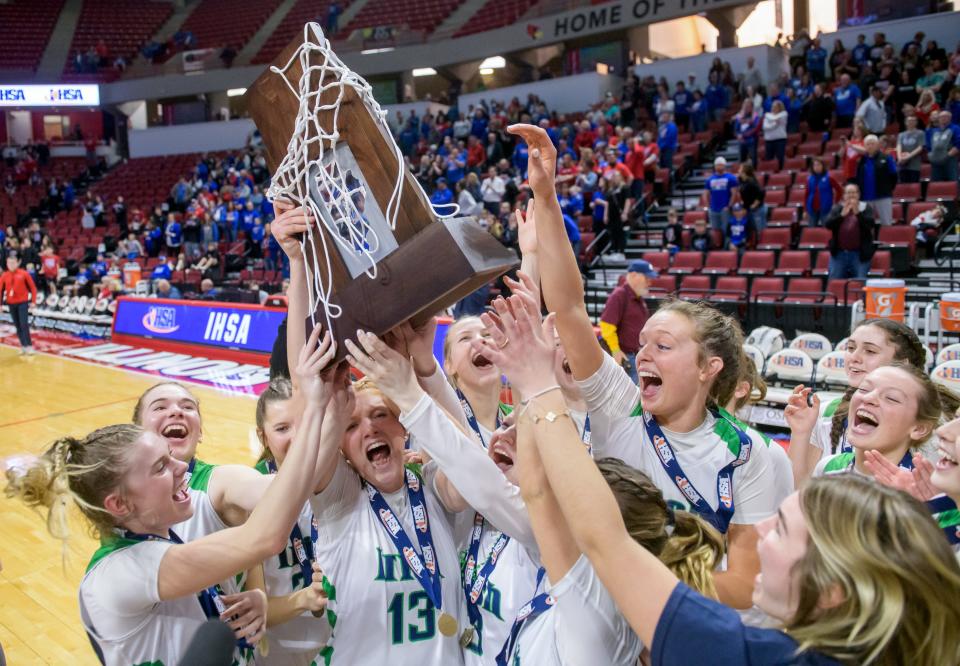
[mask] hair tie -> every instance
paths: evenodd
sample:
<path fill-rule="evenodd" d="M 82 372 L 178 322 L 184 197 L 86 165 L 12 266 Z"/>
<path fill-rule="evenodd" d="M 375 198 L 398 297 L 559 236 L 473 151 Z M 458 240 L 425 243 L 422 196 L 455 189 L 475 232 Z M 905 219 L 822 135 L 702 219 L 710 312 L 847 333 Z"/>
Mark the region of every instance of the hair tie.
<path fill-rule="evenodd" d="M 673 535 L 674 530 L 676 523 L 676 517 L 675 512 L 673 508 L 668 506 L 667 509 L 667 516 L 665 528 L 665 531 L 668 537 Z"/>

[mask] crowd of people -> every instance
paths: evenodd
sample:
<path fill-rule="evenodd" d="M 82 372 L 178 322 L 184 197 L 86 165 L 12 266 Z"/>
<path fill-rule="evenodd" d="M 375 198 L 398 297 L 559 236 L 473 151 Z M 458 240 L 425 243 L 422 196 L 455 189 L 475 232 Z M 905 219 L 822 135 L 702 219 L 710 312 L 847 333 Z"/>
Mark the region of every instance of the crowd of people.
<path fill-rule="evenodd" d="M 960 648 L 950 629 L 960 622 L 960 574 L 956 502 L 960 497 L 958 397 L 935 387 L 924 372 L 924 348 L 911 328 L 890 320 L 868 320 L 854 330 L 843 354 L 850 390 L 827 406 L 807 387 L 797 386 L 785 414 L 792 433 L 789 453 L 737 418 L 737 411 L 763 389 L 737 321 L 702 303 L 668 301 L 630 333 L 636 381 L 602 348 L 587 314 L 577 260 L 566 231 L 556 181 L 559 153 L 545 128 L 522 123 L 507 130 L 527 154 L 525 177 L 532 201 L 515 223 L 524 251 L 521 270 L 489 312 L 453 322 L 444 335 L 442 361 L 434 357 L 435 322 L 401 326 L 382 338 L 361 330 L 339 350 L 328 330 L 288 326 L 270 366 L 275 378 L 257 403 L 255 427 L 263 449 L 255 469 L 203 460 L 201 405 L 186 386 L 166 380 L 141 394 L 129 423 L 106 426 L 81 437 L 63 436 L 35 461 L 10 472 L 7 494 L 45 511 L 52 535 L 69 540 L 68 512 L 76 505 L 102 539 L 78 590 L 83 624 L 104 664 L 181 663 L 208 618 L 222 618 L 233 632 L 224 649 L 237 663 L 612 664 L 943 664 L 960 662 Z M 271 231 L 292 267 L 288 295 L 290 320 L 303 321 L 308 305 L 305 261 L 297 238 L 311 221 L 302 208 L 278 199 Z M 636 266 L 631 282 L 646 281 L 649 266 Z M 502 376 L 509 382 L 513 404 L 503 403 Z"/>

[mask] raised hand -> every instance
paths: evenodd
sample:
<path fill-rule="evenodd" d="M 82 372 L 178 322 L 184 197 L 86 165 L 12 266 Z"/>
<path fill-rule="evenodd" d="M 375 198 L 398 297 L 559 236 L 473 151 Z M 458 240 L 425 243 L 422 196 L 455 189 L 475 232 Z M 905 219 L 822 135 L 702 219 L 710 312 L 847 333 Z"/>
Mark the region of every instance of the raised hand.
<path fill-rule="evenodd" d="M 349 352 L 347 359 L 352 365 L 376 383 L 377 387 L 403 411 L 409 411 L 419 400 L 423 392 L 418 383 L 410 360 L 394 350 L 372 333 L 363 331 L 357 331 L 357 338 L 359 345 L 349 340 L 345 343 Z"/>
<path fill-rule="evenodd" d="M 931 480 L 931 476 L 935 468 L 932 462 L 929 461 L 920 454 L 913 455 L 913 465 L 914 463 L 913 476 L 917 493 L 915 496 L 924 501 L 930 499 L 943 492 L 940 488 L 936 487 Z"/>
<path fill-rule="evenodd" d="M 421 377 L 428 377 L 434 373 L 436 366 L 433 351 L 437 325 L 437 317 L 431 317 L 428 321 L 416 328 L 408 321 L 396 328 L 396 332 L 405 342 L 407 353 L 413 364 L 416 374 Z"/>
<path fill-rule="evenodd" d="M 302 207 L 295 206 L 289 202 L 281 200 L 276 200 L 273 205 L 275 210 L 278 214 L 270 225 L 271 233 L 280 245 L 282 249 L 289 259 L 294 260 L 303 258 L 299 236 L 306 232 L 309 221 L 309 217 Z"/>
<path fill-rule="evenodd" d="M 801 384 L 796 387 L 788 400 L 787 406 L 784 410 L 784 415 L 792 435 L 801 434 L 808 436 L 812 433 L 818 419 L 820 403 L 819 398 L 813 393 L 811 388 L 805 387 Z"/>
<path fill-rule="evenodd" d="M 486 313 L 480 317 L 491 336 L 487 339 L 475 340 L 472 344 L 476 347 L 482 347 L 485 355 L 506 374 L 512 385 L 525 397 L 556 385 L 553 368 L 555 345 L 553 340 L 547 340 L 541 325 L 539 306 L 528 294 L 518 293 L 507 299 L 499 298 L 493 302 L 496 316 Z"/>
<path fill-rule="evenodd" d="M 518 244 L 522 255 L 535 254 L 538 247 L 534 213 L 535 213 L 535 199 L 531 198 L 528 202 L 525 214 L 521 212 L 519 208 L 515 211 L 515 215 L 518 231 Z"/>
<path fill-rule="evenodd" d="M 528 172 L 528 180 L 536 196 L 546 198 L 552 198 L 556 197 L 555 183 L 557 152 L 552 142 L 544 129 L 530 124 L 516 124 L 508 126 L 507 131 L 523 139 L 527 144 L 529 149 Z"/>
<path fill-rule="evenodd" d="M 221 595 L 220 598 L 227 607 L 220 616 L 220 620 L 224 622 L 231 628 L 238 639 L 245 639 L 252 645 L 259 641 L 264 635 L 266 630 L 267 598 L 264 592 L 258 588 L 229 595 Z"/>
<path fill-rule="evenodd" d="M 504 276 L 504 282 L 513 294 L 524 294 L 539 307 L 541 300 L 541 296 L 539 287 L 535 281 L 528 275 L 521 271 L 517 271 L 518 280 L 514 280 L 508 276 Z"/>
<path fill-rule="evenodd" d="M 302 392 L 305 400 L 309 403 L 322 407 L 326 406 L 333 395 L 333 386 L 329 376 L 324 377 L 324 371 L 334 358 L 336 351 L 336 345 L 329 332 L 325 333 L 320 341 L 322 327 L 319 323 L 314 329 L 304 347 L 300 350 L 297 367 L 295 371 L 298 381 L 297 385 Z"/>

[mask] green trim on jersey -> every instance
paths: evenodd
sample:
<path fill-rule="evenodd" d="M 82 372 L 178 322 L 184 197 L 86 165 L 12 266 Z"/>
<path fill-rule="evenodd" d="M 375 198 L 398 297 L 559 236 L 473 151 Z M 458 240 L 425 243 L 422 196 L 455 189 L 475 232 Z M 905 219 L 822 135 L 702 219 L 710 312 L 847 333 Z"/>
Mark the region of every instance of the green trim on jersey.
<path fill-rule="evenodd" d="M 830 418 L 834 415 L 843 399 L 841 398 L 836 398 L 828 404 L 824 410 L 823 414 L 823 418 Z"/>
<path fill-rule="evenodd" d="M 960 510 L 956 509 L 952 509 L 935 514 L 935 518 L 939 526 L 942 528 L 952 527 L 960 525 Z"/>
<path fill-rule="evenodd" d="M 153 660 L 155 661 L 143 662 L 132 666 L 166 666 L 162 660 Z"/>
<path fill-rule="evenodd" d="M 197 491 L 206 492 L 212 472 L 217 465 L 206 463 L 196 458 L 193 472 L 189 482 L 188 487 Z"/>
<path fill-rule="evenodd" d="M 112 553 L 134 545 L 141 541 L 115 536 L 106 538 L 101 537 L 101 546 L 94 552 L 86 569 L 85 573 L 89 573 L 97 564 Z"/>
<path fill-rule="evenodd" d="M 629 415 L 631 417 L 641 417 L 643 413 L 642 401 L 638 400 L 637 404 Z"/>
<path fill-rule="evenodd" d="M 765 444 L 769 447 L 773 441 L 772 439 L 762 432 L 746 423 L 733 414 L 730 413 L 721 407 L 719 412 L 742 429 L 744 430 L 751 429 L 762 438 Z"/>
<path fill-rule="evenodd" d="M 254 469 L 264 475 L 268 475 L 271 473 L 267 467 L 267 460 L 260 460 L 254 465 Z"/>
<path fill-rule="evenodd" d="M 733 454 L 735 458 L 739 456 L 741 448 L 741 441 L 736 426 L 736 420 L 727 412 L 722 408 L 717 408 L 721 418 L 716 418 L 713 430 L 714 434 L 718 435 L 725 443 L 729 451 Z"/>
<path fill-rule="evenodd" d="M 823 469 L 824 474 L 842 473 L 851 469 L 855 461 L 855 452 L 839 453 L 827 461 Z"/>

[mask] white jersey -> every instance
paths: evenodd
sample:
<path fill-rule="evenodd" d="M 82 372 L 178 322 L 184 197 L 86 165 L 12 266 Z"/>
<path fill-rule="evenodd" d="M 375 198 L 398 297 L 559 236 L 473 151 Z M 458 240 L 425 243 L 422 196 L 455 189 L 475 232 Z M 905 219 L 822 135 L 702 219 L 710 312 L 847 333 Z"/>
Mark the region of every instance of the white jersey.
<path fill-rule="evenodd" d="M 593 453 L 594 458 L 614 457 L 647 474 L 661 491 L 668 504 L 676 509 L 691 510 L 691 504 L 664 469 L 657 451 L 646 431 L 640 406 L 640 389 L 609 355 L 604 355 L 603 363 L 594 375 L 578 383 L 590 410 Z M 739 446 L 739 438 L 726 421 L 709 414 L 696 429 L 686 433 L 678 433 L 662 428 L 687 479 L 711 507 L 719 506 L 717 472 L 736 458 L 730 447 Z M 742 426 L 753 442 L 749 460 L 735 469 L 733 475 L 733 496 L 735 512 L 731 524 L 755 524 L 775 513 L 781 501 L 793 491 L 792 483 L 787 486 L 778 477 L 769 448 L 771 444 L 752 428 Z"/>
<path fill-rule="evenodd" d="M 453 616 L 459 627 L 458 635 L 449 637 L 441 634 L 437 626 L 440 615 L 401 555 L 373 510 L 356 472 L 341 457 L 329 486 L 309 500 L 319 527 L 315 548 L 316 558 L 332 585 L 329 608 L 334 614 L 334 627 L 327 654 L 331 664 L 379 666 L 392 663 L 425 666 L 429 664 L 464 664 L 458 636 L 468 626 L 459 575 L 459 562 L 451 525 L 452 517 L 438 499 L 434 485 L 435 465 L 431 463 L 423 467 L 423 487 L 436 558 L 442 578 L 442 611 Z M 419 551 L 407 489 L 405 485 L 398 492 L 382 494 L 414 546 Z"/>
<path fill-rule="evenodd" d="M 494 666 L 498 655 L 508 638 L 519 609 L 532 598 L 536 591 L 536 576 L 540 565 L 516 539 L 511 539 L 498 557 L 496 567 L 487 582 L 479 606 L 482 618 L 482 635 L 476 635 L 464 652 L 464 661 L 469 666 Z M 482 566 L 501 533 L 485 524 L 480 543 L 480 562 L 477 566 Z M 466 549 L 460 553 L 462 561 L 466 558 Z"/>
<path fill-rule="evenodd" d="M 257 650 L 256 663 L 260 666 L 309 666 L 316 659 L 319 664 L 323 659 L 316 656 L 326 646 L 330 638 L 331 629 L 325 613 L 319 619 L 308 611 L 284 623 L 268 628 L 266 633 L 269 649 L 266 657 Z M 280 553 L 262 562 L 267 597 L 280 597 L 289 595 L 308 586 L 311 579 L 305 579 L 292 543 L 288 538 L 285 549 Z M 307 553 L 312 548 L 311 525 L 313 513 L 308 501 L 301 510 L 297 522 Z M 268 473 L 265 467 L 258 465 L 257 469 L 263 473 Z"/>
<path fill-rule="evenodd" d="M 464 653 L 467 664 L 492 666 L 520 608 L 532 598 L 536 584 L 536 573 L 539 567 L 539 555 L 524 504 L 517 488 L 505 477 L 475 440 L 457 428 L 430 395 L 425 395 L 410 411 L 401 415 L 401 422 L 409 433 L 411 447 L 429 453 L 436 465 L 474 510 L 461 512 L 456 518 L 456 539 L 462 562 L 466 562 L 476 511 L 485 517 L 475 569 L 482 567 L 502 531 L 512 538 L 498 558 L 496 567 L 487 584 L 479 604 L 483 623 L 483 634 L 475 638 Z M 461 598 L 466 602 L 461 576 Z"/>
<path fill-rule="evenodd" d="M 168 666 L 179 665 L 193 635 L 207 620 L 196 596 L 190 595 L 167 601 L 160 601 L 158 586 L 158 572 L 162 557 L 173 544 L 162 541 L 127 542 L 118 540 L 113 549 L 106 545 L 96 552 L 80 585 L 81 618 L 86 629 L 95 639 L 102 652 L 107 666 L 128 666 L 140 664 L 161 664 Z"/>
<path fill-rule="evenodd" d="M 635 666 L 643 645 L 620 612 L 587 558 L 582 554 L 572 568 L 555 584 L 548 584 L 546 590 L 555 601 L 554 606 L 523 625 L 507 663 L 511 666 L 592 666 L 602 664 L 606 666 Z"/>
<path fill-rule="evenodd" d="M 188 483 L 188 492 L 193 510 L 193 515 L 185 521 L 174 525 L 171 529 L 184 543 L 197 540 L 210 534 L 223 530 L 228 527 L 217 512 L 213 505 L 207 492 L 208 484 L 213 471 L 216 466 L 196 460 L 193 472 Z M 218 587 L 226 594 L 234 594 L 242 590 L 246 572 L 238 572 L 236 576 L 221 582 Z"/>

